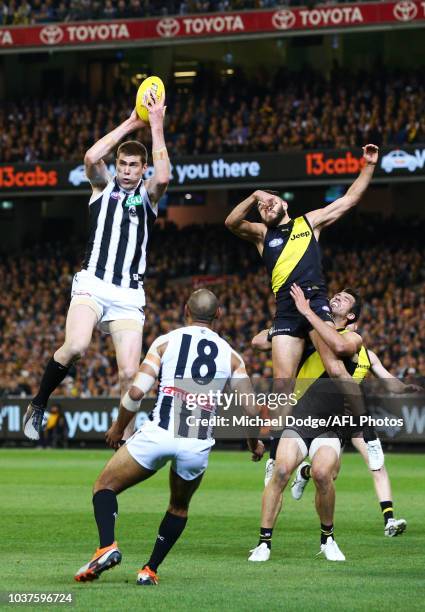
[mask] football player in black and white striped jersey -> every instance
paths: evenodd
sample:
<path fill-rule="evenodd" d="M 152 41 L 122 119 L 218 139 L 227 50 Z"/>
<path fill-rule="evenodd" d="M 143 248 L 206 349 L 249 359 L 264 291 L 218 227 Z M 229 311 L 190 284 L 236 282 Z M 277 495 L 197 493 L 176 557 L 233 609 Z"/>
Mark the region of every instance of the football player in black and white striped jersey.
<path fill-rule="evenodd" d="M 72 297 L 66 321 L 65 341 L 48 362 L 39 387 L 26 412 L 23 423 L 25 436 L 34 440 L 39 440 L 43 416 L 49 397 L 66 376 L 72 363 L 81 358 L 90 344 L 94 329 L 98 325 L 101 330 L 111 334 L 115 350 L 122 396 L 125 393 L 139 366 L 141 356 L 145 298 L 143 286 L 148 239 L 157 215 L 158 202 L 166 190 L 169 180 L 170 168 L 163 130 L 164 114 L 164 98 L 157 100 L 152 92 L 148 92 L 145 102 L 149 112 L 149 121 L 152 137 L 153 178 L 143 181 L 148 159 L 146 147 L 135 139 L 122 143 L 117 149 L 115 177 L 111 176 L 103 159 L 128 135 L 145 126 L 134 110 L 129 118 L 93 145 L 86 153 L 84 160 L 86 172 L 92 188 L 92 194 L 89 202 L 90 232 L 82 270 L 75 275 L 72 290 Z"/>
<path fill-rule="evenodd" d="M 117 497 L 119 493 L 149 478 L 170 462 L 170 501 L 149 560 L 138 572 L 137 585 L 154 585 L 158 583 L 157 569 L 185 529 L 191 497 L 197 489 L 207 468 L 210 451 L 214 443 L 213 424 L 218 404 L 216 394 L 224 389 L 237 393 L 242 400 L 241 407 L 246 415 L 255 416 L 259 411 L 254 399 L 250 399 L 254 394 L 243 360 L 224 339 L 212 330 L 213 321 L 220 312 L 217 297 L 208 289 L 199 289 L 190 296 L 185 309 L 187 325 L 159 337 L 153 342 L 130 389 L 122 398 L 118 418 L 106 434 L 107 441 L 114 449 L 118 446 L 124 430 L 140 406 L 143 396 L 147 394 L 158 378 L 159 382 L 158 397 L 150 417 L 122 447 L 115 453 L 96 480 L 94 487 L 93 506 L 99 533 L 99 546 L 91 560 L 79 569 L 74 578 L 79 582 L 93 581 L 105 571 L 120 563 L 122 555 L 115 540 L 115 521 L 118 511 Z M 254 437 L 247 441 L 254 461 L 261 459 L 264 452 L 264 444 Z M 200 400 L 209 397 L 212 392 L 211 404 Z M 195 415 L 200 417 L 198 424 Z"/>

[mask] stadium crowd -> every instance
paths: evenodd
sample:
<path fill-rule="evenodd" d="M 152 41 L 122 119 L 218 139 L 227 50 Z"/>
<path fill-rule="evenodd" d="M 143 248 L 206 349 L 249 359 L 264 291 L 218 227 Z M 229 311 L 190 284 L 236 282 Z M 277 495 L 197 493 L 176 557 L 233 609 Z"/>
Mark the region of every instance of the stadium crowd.
<path fill-rule="evenodd" d="M 368 221 L 339 224 L 337 230 L 330 230 L 325 240 L 324 267 L 328 277 L 330 294 L 348 285 L 358 289 L 364 303 L 359 330 L 366 344 L 378 354 L 387 368 L 400 378 L 425 377 L 425 270 L 423 266 L 424 248 L 421 238 L 425 229 L 424 223 L 383 222 L 368 217 Z M 146 285 L 147 299 L 144 351 L 157 336 L 182 325 L 183 306 L 192 289 L 203 278 L 220 297 L 223 315 L 215 326 L 245 358 L 250 373 L 257 377 L 272 377 L 271 355 L 252 351 L 250 341 L 257 332 L 271 325 L 274 301 L 262 263 L 252 246 L 237 239 L 221 226 L 189 227 L 182 230 L 169 226 L 155 231 L 150 250 Z M 3 255 L 0 266 L 0 283 L 4 291 L 0 308 L 0 393 L 26 396 L 34 394 L 47 361 L 64 339 L 64 325 L 73 273 L 80 267 L 81 245 L 70 244 L 66 247 L 44 245 L 16 256 Z M 59 388 L 55 394 L 85 397 L 119 395 L 118 379 L 110 337 L 96 332 L 88 352 Z M 162 247 L 173 243 L 172 255 Z M 385 243 L 376 239 L 378 235 L 385 237 Z M 200 248 L 199 234 L 203 237 Z"/>
<path fill-rule="evenodd" d="M 352 74 L 335 66 L 329 79 L 307 67 L 302 72 L 292 73 L 282 69 L 272 75 L 263 70 L 254 78 L 248 78 L 239 72 L 222 84 L 216 81 L 219 76 L 199 74 L 196 95 L 181 91 L 170 83 L 167 87 L 167 101 L 168 115 L 166 127 L 167 143 L 174 156 L 232 152 L 305 150 L 311 149 L 359 147 L 368 142 L 401 146 L 425 141 L 425 86 L 419 72 L 396 74 L 385 71 Z M 0 157 L 4 163 L 23 161 L 81 161 L 87 148 L 129 115 L 131 92 L 123 95 L 122 84 L 117 84 L 117 92 L 110 103 L 47 99 L 4 103 L 0 111 Z M 143 130 L 139 137 L 149 145 L 149 130 Z"/>
<path fill-rule="evenodd" d="M 314 0 L 167 0 L 159 2 L 154 0 L 11 0 L 0 0 L 0 25 L 27 25 L 31 24 L 76 21 L 124 19 L 128 19 L 198 13 L 219 12 L 277 8 L 290 5 L 294 6 L 313 5 L 318 3 Z"/>

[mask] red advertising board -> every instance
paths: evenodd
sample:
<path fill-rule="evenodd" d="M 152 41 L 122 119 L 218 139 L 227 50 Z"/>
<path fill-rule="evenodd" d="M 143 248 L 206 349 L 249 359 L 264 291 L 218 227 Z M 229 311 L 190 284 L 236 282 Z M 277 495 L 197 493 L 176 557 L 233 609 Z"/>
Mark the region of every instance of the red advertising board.
<path fill-rule="evenodd" d="M 65 47 L 128 44 L 160 43 L 212 37 L 233 37 L 263 33 L 282 34 L 296 32 L 349 29 L 387 25 L 398 26 L 425 23 L 425 1 L 400 0 L 396 2 L 389 2 L 325 5 L 318 5 L 313 8 L 302 7 L 260 11 L 247 11 L 227 13 L 216 13 L 136 20 L 80 22 L 27 26 L 0 27 L 0 52 L 17 48 L 38 48 L 38 50 Z"/>

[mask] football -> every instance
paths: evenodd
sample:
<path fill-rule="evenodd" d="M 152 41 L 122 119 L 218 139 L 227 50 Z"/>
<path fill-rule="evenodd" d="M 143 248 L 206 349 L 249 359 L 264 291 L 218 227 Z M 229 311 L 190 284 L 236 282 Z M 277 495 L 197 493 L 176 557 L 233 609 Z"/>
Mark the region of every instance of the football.
<path fill-rule="evenodd" d="M 149 116 L 147 107 L 145 105 L 145 96 L 150 89 L 154 94 L 157 100 L 166 95 L 165 94 L 165 88 L 162 80 L 157 76 L 150 76 L 143 81 L 139 87 L 136 98 L 136 111 L 138 115 L 145 123 L 149 123 Z"/>

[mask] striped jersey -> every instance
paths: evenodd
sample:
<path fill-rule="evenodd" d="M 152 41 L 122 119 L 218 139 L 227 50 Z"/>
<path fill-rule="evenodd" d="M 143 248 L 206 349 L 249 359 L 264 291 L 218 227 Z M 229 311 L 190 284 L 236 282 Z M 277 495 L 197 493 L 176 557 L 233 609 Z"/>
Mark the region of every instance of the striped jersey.
<path fill-rule="evenodd" d="M 191 325 L 174 330 L 158 338 L 152 347 L 167 344 L 161 359 L 159 377 L 159 387 L 157 400 L 149 418 L 156 424 L 176 436 L 193 437 L 200 439 L 211 439 L 213 430 L 210 425 L 189 426 L 186 419 L 190 414 L 203 419 L 208 419 L 215 414 L 214 394 L 223 390 L 227 382 L 234 377 L 246 377 L 245 367 L 242 360 L 226 341 L 215 332 L 204 326 Z M 196 404 L 200 394 L 213 397 L 212 401 L 206 401 L 204 406 Z M 241 366 L 232 373 L 232 354 L 238 356 Z"/>
<path fill-rule="evenodd" d="M 147 244 L 157 215 L 157 209 L 151 203 L 142 179 L 134 191 L 129 192 L 120 187 L 115 177 L 107 185 L 101 194 L 93 194 L 89 204 L 89 238 L 83 264 L 84 269 L 106 282 L 126 288 L 139 288 L 143 282 L 146 265 Z"/>

